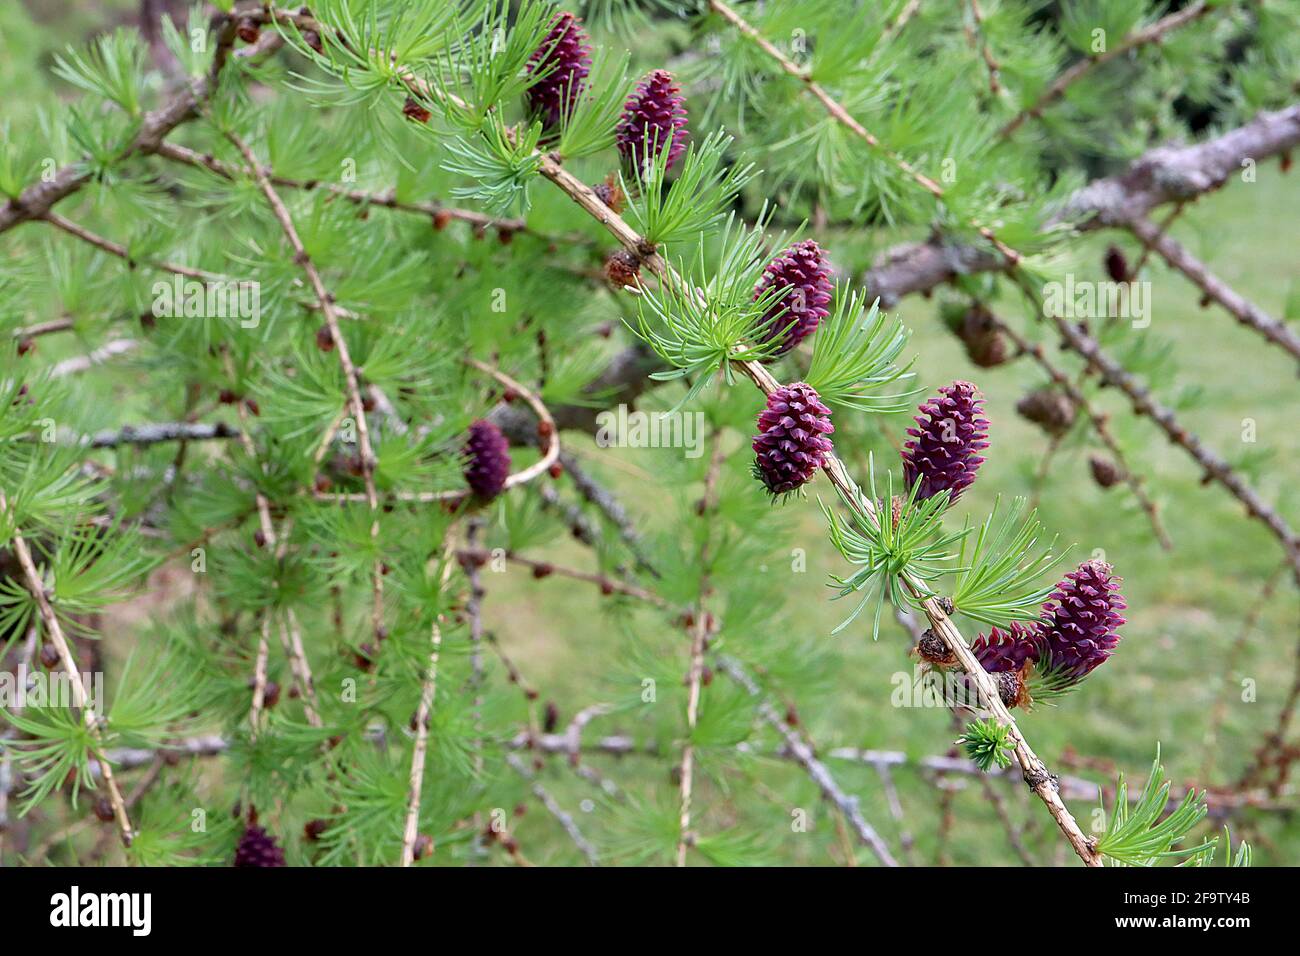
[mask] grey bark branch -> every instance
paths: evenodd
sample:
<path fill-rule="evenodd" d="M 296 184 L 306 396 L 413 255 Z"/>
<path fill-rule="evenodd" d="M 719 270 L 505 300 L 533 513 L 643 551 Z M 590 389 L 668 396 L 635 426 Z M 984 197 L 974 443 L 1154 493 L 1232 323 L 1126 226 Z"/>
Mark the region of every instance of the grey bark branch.
<path fill-rule="evenodd" d="M 666 756 L 660 744 L 652 740 L 642 740 L 626 734 L 609 734 L 583 743 L 575 740 L 572 732 L 539 734 L 523 731 L 503 743 L 513 751 L 527 751 L 573 758 L 577 755 L 595 753 L 618 758 L 636 756 Z M 1002 780 L 1016 786 L 1023 785 L 1020 774 L 1014 769 L 992 771 L 986 775 L 971 762 L 963 758 L 938 755 L 916 758 L 899 751 L 836 747 L 825 752 L 828 760 L 858 763 L 873 767 L 896 768 L 911 766 L 924 771 Z M 161 752 L 165 757 L 204 757 L 220 755 L 228 749 L 229 742 L 219 735 L 203 735 L 173 742 L 160 750 L 145 748 L 117 748 L 106 751 L 106 756 L 119 771 L 128 771 L 149 765 Z M 1263 791 L 1212 791 L 1207 794 L 1208 805 L 1216 812 L 1240 808 L 1295 811 L 1292 791 L 1272 796 Z M 1074 775 L 1064 774 L 1058 777 L 1062 795 L 1073 800 L 1094 801 L 1107 786 Z M 1187 788 L 1173 787 L 1170 794 L 1170 801 L 1180 801 Z M 794 754 L 783 746 L 774 756 L 794 760 Z M 1140 792 L 1134 788 L 1129 795 L 1130 802 L 1140 799 Z"/>
<path fill-rule="evenodd" d="M 239 430 L 223 422 L 204 423 L 167 422 L 136 425 L 127 425 L 118 430 L 111 429 L 100 431 L 91 436 L 88 444 L 93 448 L 107 448 L 125 445 L 147 445 L 173 441 L 201 441 L 236 438 L 239 434 Z"/>
<path fill-rule="evenodd" d="M 1300 144 L 1300 103 L 1279 111 L 1261 113 L 1242 126 L 1213 139 L 1186 146 L 1161 146 L 1148 151 L 1121 174 L 1096 180 L 1076 192 L 1049 225 L 1073 222 L 1082 232 L 1107 227 L 1127 227 L 1134 221 L 1145 219 L 1154 208 L 1171 202 L 1186 201 L 1220 188 L 1248 160 L 1256 163 L 1284 152 Z M 1002 270 L 1006 260 L 991 248 L 967 244 L 936 235 L 925 241 L 894 246 L 882 254 L 863 279 L 870 296 L 879 296 L 883 307 L 891 307 L 908 294 L 928 291 L 960 275 Z"/>
<path fill-rule="evenodd" d="M 1165 145 L 1148 151 L 1121 174 L 1096 180 L 1074 194 L 1063 210 L 1061 219 L 1081 221 L 1088 229 L 1103 226 L 1124 226 L 1135 220 L 1147 217 L 1153 208 L 1175 201 L 1187 201 L 1216 190 L 1249 165 L 1280 154 L 1300 144 L 1300 103 L 1277 111 L 1262 111 L 1250 121 L 1213 139 L 1186 146 Z"/>
<path fill-rule="evenodd" d="M 1138 474 L 1128 461 L 1128 457 L 1110 429 L 1108 417 L 1096 408 L 1070 377 L 1049 359 L 1041 345 L 1031 342 L 1010 326 L 995 318 L 994 323 L 1023 353 L 1029 355 L 1059 387 L 1078 412 L 1084 415 L 1092 429 L 1110 453 L 1123 475 L 1123 480 L 1129 488 L 1146 516 L 1161 546 L 1166 550 L 1172 550 L 1173 544 L 1159 514 L 1159 508 L 1146 489 L 1144 477 Z"/>

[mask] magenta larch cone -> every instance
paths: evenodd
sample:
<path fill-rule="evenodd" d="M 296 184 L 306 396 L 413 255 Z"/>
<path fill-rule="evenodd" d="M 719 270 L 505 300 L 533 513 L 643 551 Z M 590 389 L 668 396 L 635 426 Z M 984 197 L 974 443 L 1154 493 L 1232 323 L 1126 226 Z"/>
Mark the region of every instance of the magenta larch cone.
<path fill-rule="evenodd" d="M 617 147 L 626 169 L 640 177 L 647 165 L 667 150 L 665 169 L 671 169 L 686 148 L 687 134 L 687 114 L 684 99 L 671 74 L 664 70 L 654 70 L 644 79 L 626 102 L 623 115 L 615 131 Z"/>
<path fill-rule="evenodd" d="M 464 448 L 466 463 L 464 474 L 466 482 L 476 495 L 484 499 L 494 498 L 503 490 L 510 468 L 510 459 L 507 440 L 496 425 L 486 420 L 477 420 L 470 426 L 469 437 Z"/>
<path fill-rule="evenodd" d="M 986 460 L 979 453 L 987 448 L 988 421 L 982 414 L 983 396 L 971 382 L 956 381 L 939 389 L 939 394 L 920 406 L 921 415 L 915 418 L 918 428 L 908 428 L 907 435 L 912 436 L 903 449 L 904 476 L 908 489 L 918 483 L 917 500 L 923 500 L 948 489 L 950 503 L 955 502 L 975 478 L 978 468 Z"/>
<path fill-rule="evenodd" d="M 764 322 L 768 322 L 762 332 L 762 341 L 769 342 L 779 338 L 779 353 L 787 352 L 816 330 L 821 320 L 828 316 L 832 290 L 830 271 L 821 248 L 812 240 L 805 240 L 792 245 L 769 263 L 754 290 L 755 301 L 772 288 L 789 290 L 764 314 Z"/>
<path fill-rule="evenodd" d="M 556 18 L 548 35 L 529 60 L 528 70 L 530 74 L 547 73 L 530 88 L 526 94 L 530 110 L 548 130 L 556 126 L 571 112 L 583 88 L 590 71 L 591 61 L 588 38 L 578 19 L 572 13 L 562 12 Z"/>
<path fill-rule="evenodd" d="M 757 423 L 759 434 L 753 439 L 752 446 L 756 453 L 755 474 L 773 495 L 784 494 L 795 490 L 811 480 L 833 446 L 828 436 L 835 430 L 830 421 L 830 411 L 820 400 L 816 391 L 803 382 L 777 388 L 768 398 L 766 408 L 760 415 Z"/>

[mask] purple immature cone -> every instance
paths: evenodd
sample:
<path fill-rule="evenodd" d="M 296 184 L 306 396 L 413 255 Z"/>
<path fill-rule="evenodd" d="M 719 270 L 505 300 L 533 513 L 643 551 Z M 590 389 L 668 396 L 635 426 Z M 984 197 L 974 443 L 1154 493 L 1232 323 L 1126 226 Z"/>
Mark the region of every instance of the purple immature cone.
<path fill-rule="evenodd" d="M 273 836 L 260 826 L 248 826 L 242 835 L 236 850 L 234 867 L 283 867 L 287 864 L 283 851 L 276 843 Z"/>
<path fill-rule="evenodd" d="M 556 17 L 546 38 L 530 58 L 528 68 L 530 74 L 546 73 L 526 93 L 530 113 L 542 120 L 544 127 L 548 130 L 558 125 L 572 110 L 590 72 L 591 60 L 588 38 L 578 19 L 572 13 L 562 12 Z"/>
<path fill-rule="evenodd" d="M 979 634 L 971 644 L 971 650 L 986 671 L 992 673 L 1021 671 L 1026 661 L 1037 661 L 1041 650 L 1040 639 L 1037 628 L 1013 621 L 1009 629 L 1004 631 L 996 627 L 992 628 L 988 635 Z"/>
<path fill-rule="evenodd" d="M 684 99 L 670 72 L 659 69 L 651 72 L 627 100 L 622 117 L 615 130 L 617 147 L 626 169 L 636 176 L 640 176 L 649 164 L 660 157 L 667 148 L 666 169 L 671 169 L 685 150 L 687 138 L 687 113 Z"/>
<path fill-rule="evenodd" d="M 1113 576 L 1111 566 L 1097 559 L 1080 564 L 1076 571 L 1068 573 L 1044 605 L 1042 623 L 1039 631 L 1046 665 L 1055 670 L 1059 669 L 1073 681 L 1080 680 L 1107 659 L 1119 642 L 1118 628 L 1126 622 L 1119 612 L 1127 606 L 1118 589 L 1121 579 Z"/>
<path fill-rule="evenodd" d="M 822 251 L 814 240 L 808 239 L 792 245 L 769 263 L 755 288 L 754 299 L 758 299 L 773 288 L 789 290 L 764 315 L 765 326 L 761 334 L 764 343 L 780 339 L 778 354 L 784 354 L 817 329 L 820 321 L 828 315 L 832 289 L 829 267 Z"/>
<path fill-rule="evenodd" d="M 485 420 L 477 420 L 470 426 L 468 439 L 464 448 L 464 454 L 467 460 L 464 477 L 471 490 L 482 499 L 492 499 L 503 491 L 511 464 L 507 439 L 495 424 Z"/>
<path fill-rule="evenodd" d="M 946 489 L 952 504 L 975 479 L 978 468 L 986 460 L 979 453 L 988 447 L 987 437 L 988 421 L 982 414 L 983 396 L 971 382 L 956 381 L 939 389 L 939 395 L 920 406 L 921 415 L 915 418 L 918 428 L 909 428 L 906 433 L 913 438 L 906 443 L 902 452 L 905 482 L 909 490 L 918 483 L 917 501 L 925 500 Z"/>
<path fill-rule="evenodd" d="M 831 412 L 820 400 L 817 391 L 802 382 L 777 388 L 767 399 L 767 406 L 757 420 L 759 434 L 753 439 L 752 448 L 756 453 L 755 474 L 773 496 L 792 492 L 811 480 L 833 447 L 828 435 L 835 431 L 829 420 Z"/>

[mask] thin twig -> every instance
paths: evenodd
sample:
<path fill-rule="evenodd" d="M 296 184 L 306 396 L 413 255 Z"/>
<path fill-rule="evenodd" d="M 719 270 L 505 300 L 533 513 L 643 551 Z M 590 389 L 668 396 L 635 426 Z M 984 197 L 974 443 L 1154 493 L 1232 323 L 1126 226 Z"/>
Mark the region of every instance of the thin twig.
<path fill-rule="evenodd" d="M 124 800 L 102 746 L 102 731 L 100 719 L 90 698 L 90 692 L 79 671 L 60 622 L 51 605 L 49 592 L 33 560 L 31 552 L 17 525 L 17 515 L 11 513 L 14 523 L 9 545 L 23 572 L 27 588 L 34 598 L 45 627 L 46 638 L 53 644 L 71 688 L 75 705 L 82 711 L 83 720 L 91 740 L 88 749 L 98 766 L 120 832 L 122 843 L 129 848 L 135 836 Z M 10 510 L 4 490 L 0 490 L 0 513 Z M 93 703 L 102 705 L 102 700 Z"/>
<path fill-rule="evenodd" d="M 166 422 L 123 426 L 119 429 L 108 429 L 97 432 L 89 438 L 88 445 L 92 448 L 113 448 L 125 445 L 143 446 L 173 441 L 194 441 L 221 440 L 239 437 L 239 430 L 223 422 L 209 423 L 185 422 Z"/>
<path fill-rule="evenodd" d="M 1037 864 L 1027 850 L 1022 840 L 1021 829 L 1011 820 L 1004 800 L 1001 794 L 996 791 L 987 777 L 981 777 L 980 782 L 986 797 L 993 806 L 1007 836 L 1009 844 L 1025 866 L 1032 867 Z"/>
<path fill-rule="evenodd" d="M 416 736 L 413 748 L 408 797 L 400 862 L 401 867 L 410 867 L 414 861 L 414 850 L 419 824 L 419 813 L 428 736 L 428 723 L 436 693 L 438 660 L 441 646 L 441 623 L 435 619 L 431 626 L 429 661 L 422 687 L 420 701 L 416 716 Z"/>
<path fill-rule="evenodd" d="M 984 25 L 984 17 L 978 0 L 969 0 L 969 6 L 974 23 L 972 35 L 972 40 L 978 48 L 987 70 L 990 90 L 994 97 L 999 96 L 1003 90 L 999 79 L 1001 67 L 991 51 Z"/>
<path fill-rule="evenodd" d="M 84 355 L 63 360 L 55 364 L 49 372 L 49 378 L 56 379 L 87 371 L 96 366 L 103 364 L 112 358 L 133 351 L 139 344 L 133 339 L 113 339 Z"/>
<path fill-rule="evenodd" d="M 101 236 L 87 228 L 51 211 L 40 217 L 44 221 L 94 247 L 126 262 L 129 269 L 133 269 L 142 264 L 154 269 L 179 275 L 206 282 L 232 282 L 231 277 L 179 264 L 159 260 L 145 259 L 138 259 L 131 254 L 127 247 Z"/>
<path fill-rule="evenodd" d="M 506 550 L 501 555 L 505 560 L 530 569 L 536 579 L 554 575 L 595 585 L 605 594 L 623 594 L 662 608 L 670 607 L 667 601 L 658 595 L 641 587 L 604 575 L 588 572 L 543 560 L 531 558 Z M 461 548 L 456 554 L 467 565 L 476 567 L 489 562 L 494 556 L 494 552 L 481 548 Z"/>
<path fill-rule="evenodd" d="M 575 489 L 589 502 L 597 508 L 615 527 L 640 569 L 652 574 L 657 574 L 645 554 L 643 542 L 635 524 L 617 497 L 580 466 L 572 454 L 566 453 L 560 456 L 560 464 L 573 481 Z"/>
<path fill-rule="evenodd" d="M 251 733 L 255 739 L 259 731 L 265 702 L 271 626 L 269 609 L 264 609 L 260 611 L 259 636 L 255 657 L 253 693 L 249 716 Z M 261 546 L 279 552 L 279 541 L 270 511 L 269 501 L 260 490 L 255 490 L 255 499 L 262 537 Z M 241 424 L 238 436 L 245 453 L 253 460 L 257 459 L 256 447 L 248 433 L 248 413 L 244 402 L 239 402 L 237 406 Z M 223 350 L 221 354 L 226 374 L 231 383 L 235 383 L 237 376 L 228 351 Z"/>
<path fill-rule="evenodd" d="M 1236 638 L 1231 646 L 1221 669 L 1222 685 L 1211 714 L 1209 725 L 1202 741 L 1204 756 L 1200 774 L 1202 780 L 1208 780 L 1212 772 L 1219 732 L 1226 714 L 1230 688 L 1239 658 L 1262 613 L 1269 605 L 1277 585 L 1288 565 L 1282 563 L 1267 579 L 1258 596 L 1251 604 Z"/>
<path fill-rule="evenodd" d="M 1134 234 L 1159 255 L 1173 268 L 1184 275 L 1203 292 L 1206 297 L 1220 305 L 1242 325 L 1257 332 L 1267 341 L 1283 349 L 1295 359 L 1300 360 L 1300 337 L 1285 323 L 1271 316 L 1237 292 L 1223 280 L 1210 272 L 1207 266 L 1195 257 L 1183 246 L 1148 219 L 1140 219 L 1131 223 L 1129 227 Z"/>
<path fill-rule="evenodd" d="M 997 138 L 1007 138 L 1031 117 L 1040 117 L 1045 109 L 1061 97 L 1071 85 L 1096 68 L 1131 50 L 1146 44 L 1158 41 L 1169 32 L 1200 17 L 1209 11 L 1210 5 L 1204 0 L 1198 0 L 1188 6 L 1130 34 L 1118 43 L 1102 52 L 1090 55 L 1077 61 L 1058 76 L 1031 106 L 1019 113 L 999 130 Z"/>
<path fill-rule="evenodd" d="M 72 318 L 61 318 L 18 328 L 12 331 L 12 337 L 21 340 L 34 338 L 42 335 L 71 330 L 75 326 Z"/>
<path fill-rule="evenodd" d="M 1158 225 L 1155 235 L 1164 235 L 1171 227 L 1174 222 L 1187 207 L 1187 202 L 1176 202 Z M 1129 270 L 1129 280 L 1136 280 L 1148 261 L 1152 250 L 1151 242 L 1144 239 L 1142 243 L 1142 251 L 1139 257 Z"/>
<path fill-rule="evenodd" d="M 313 181 L 305 181 L 277 175 L 266 167 L 265 171 L 274 186 L 307 191 L 322 189 L 357 206 L 369 206 L 426 216 L 437 224 L 445 220 L 465 222 L 480 230 L 491 228 L 505 234 L 524 233 L 549 241 L 573 244 L 589 242 L 583 235 L 553 236 L 533 230 L 523 218 L 495 218 L 476 211 L 448 206 L 432 201 L 399 201 L 393 192 L 371 193 Z M 164 141 L 155 151 L 156 155 L 192 167 L 205 169 L 222 178 L 229 180 L 236 178 L 239 172 L 214 156 Z"/>
<path fill-rule="evenodd" d="M 663 757 L 666 753 L 660 741 L 653 739 L 639 739 L 626 734 L 609 734 L 583 742 L 580 731 L 593 716 L 609 712 L 609 706 L 601 704 L 580 712 L 586 722 L 571 725 L 564 732 L 537 733 L 525 729 L 502 743 L 510 750 L 565 756 L 573 763 L 584 754 L 602 755 L 618 759 L 633 757 Z M 836 747 L 825 752 L 826 759 L 878 767 L 914 767 L 923 772 L 985 777 L 1009 783 L 1020 783 L 1020 772 L 1012 770 L 983 771 L 966 758 L 937 755 L 917 758 L 900 751 Z M 115 748 L 105 752 L 110 761 L 121 770 L 131 770 L 152 762 L 159 752 L 199 758 L 223 755 L 229 748 L 229 741 L 217 735 L 204 735 L 172 741 L 160 748 Z M 1217 815 L 1243 809 L 1283 812 L 1295 812 L 1292 790 L 1270 795 L 1265 789 L 1208 788 L 1205 792 L 1208 805 Z M 1063 794 L 1073 800 L 1096 801 L 1100 793 L 1114 786 L 1063 773 L 1057 779 Z M 1174 786 L 1168 797 L 1173 807 L 1193 788 L 1200 794 L 1203 788 Z M 800 762 L 802 758 L 784 744 L 770 756 Z M 789 728 L 782 717 L 773 707 L 770 718 Z M 1141 792 L 1135 789 L 1127 794 L 1131 803 L 1141 799 Z M 736 750 L 748 754 L 755 752 L 749 744 L 741 743 Z M 97 767 L 92 767 L 92 776 L 98 776 Z M 767 715 L 759 713 L 770 724 Z M 810 745 L 807 753 L 815 753 Z M 846 804 L 854 799 L 845 797 Z"/>
<path fill-rule="evenodd" d="M 899 839 L 904 860 L 909 866 L 915 865 L 914 838 L 907 827 L 900 797 L 889 767 L 883 763 L 874 765 L 880 779 L 890 813 L 898 829 Z"/>
<path fill-rule="evenodd" d="M 428 663 L 421 690 L 421 696 L 416 715 L 415 734 L 409 782 L 409 789 L 400 862 L 401 867 L 410 867 L 414 861 L 414 851 L 419 825 L 419 815 L 430 717 L 436 694 L 439 658 L 442 638 L 442 615 L 436 615 L 430 627 L 430 649 Z M 443 555 L 442 586 L 446 584 L 453 566 L 449 555 Z"/>
<path fill-rule="evenodd" d="M 1281 792 L 1297 754 L 1297 748 L 1285 746 L 1285 740 L 1290 728 L 1300 697 L 1300 643 L 1298 643 L 1294 657 L 1294 672 L 1291 686 L 1277 717 L 1274 728 L 1266 737 L 1263 743 L 1256 751 L 1252 763 L 1242 775 L 1238 784 L 1238 789 L 1247 789 L 1259 781 L 1270 762 L 1276 764 L 1277 772 L 1274 779 L 1267 784 L 1266 788 L 1271 795 L 1276 796 Z"/>
<path fill-rule="evenodd" d="M 599 854 L 595 847 L 585 838 L 572 815 L 566 811 L 541 783 L 537 781 L 536 776 L 518 756 L 512 753 L 506 755 L 507 762 L 519 775 L 529 782 L 531 792 L 560 824 L 563 829 L 591 866 L 600 866 Z"/>
<path fill-rule="evenodd" d="M 379 533 L 379 502 L 374 475 L 377 462 L 372 444 L 360 387 L 360 376 L 341 328 L 333 297 L 326 287 L 316 266 L 303 244 L 288 210 L 250 147 L 233 131 L 225 129 L 225 135 L 241 154 L 295 253 L 295 261 L 306 275 L 330 333 L 343 372 L 349 406 L 356 425 L 362 472 L 367 501 L 371 514 L 370 538 L 377 550 Z M 383 621 L 384 584 L 382 559 L 376 554 L 372 566 L 372 608 L 371 617 L 372 633 L 381 637 L 385 632 Z"/>
<path fill-rule="evenodd" d="M 693 845 L 694 837 L 691 830 L 695 754 L 694 737 L 698 720 L 700 700 L 702 695 L 705 648 L 714 626 L 714 617 L 705 609 L 704 598 L 709 590 L 710 547 L 712 526 L 710 520 L 716 503 L 717 485 L 724 458 L 721 431 L 715 428 L 711 437 L 712 449 L 706 472 L 703 495 L 698 513 L 705 524 L 697 560 L 700 573 L 698 598 L 692 610 L 691 645 L 688 676 L 687 735 L 683 745 L 679 773 L 679 792 L 680 800 L 679 833 L 675 861 L 677 867 L 685 867 L 688 846 Z"/>

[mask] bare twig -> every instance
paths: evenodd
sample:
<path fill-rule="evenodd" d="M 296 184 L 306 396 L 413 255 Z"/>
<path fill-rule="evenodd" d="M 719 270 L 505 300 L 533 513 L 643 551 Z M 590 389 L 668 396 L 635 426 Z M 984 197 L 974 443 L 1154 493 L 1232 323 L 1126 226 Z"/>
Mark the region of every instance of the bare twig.
<path fill-rule="evenodd" d="M 1266 784 L 1267 791 L 1274 796 L 1280 794 L 1290 772 L 1291 766 L 1300 754 L 1300 749 L 1286 746 L 1285 741 L 1297 707 L 1300 702 L 1300 643 L 1295 651 L 1294 672 L 1291 686 L 1276 719 L 1275 726 L 1255 753 L 1251 765 L 1244 771 L 1238 784 L 1238 789 L 1247 789 L 1258 782 L 1269 765 L 1273 764 L 1276 768 L 1275 778 Z"/>
<path fill-rule="evenodd" d="M 317 728 L 322 726 L 312 672 L 301 637 L 301 630 L 292 607 L 285 610 L 287 620 L 279 622 L 278 631 L 293 675 L 303 696 L 304 714 L 310 725 Z M 269 611 L 263 610 L 254 673 L 254 692 L 250 718 L 254 736 L 258 732 L 261 712 L 264 706 L 270 630 Z M 255 503 L 263 539 L 260 546 L 275 549 L 277 559 L 283 557 L 287 548 L 287 533 L 277 533 L 270 511 L 269 499 L 258 489 L 255 493 Z M 248 405 L 241 401 L 236 406 L 242 427 L 235 432 L 245 453 L 254 461 L 257 457 L 257 451 L 248 430 Z M 222 352 L 222 361 L 229 381 L 234 384 L 237 378 L 228 350 Z"/>
<path fill-rule="evenodd" d="M 886 764 L 878 764 L 874 766 L 880 779 L 890 813 L 898 829 L 899 839 L 904 860 L 909 866 L 915 864 L 914 847 L 914 838 L 907 827 L 901 800 L 890 769 Z"/>
<path fill-rule="evenodd" d="M 1003 796 L 995 790 L 988 778 L 984 776 L 979 779 L 985 795 L 994 808 L 995 812 L 1005 831 L 1010 845 L 1024 865 L 1031 867 L 1037 865 L 1024 845 L 1021 835 L 1021 829 L 1011 820 Z"/>
<path fill-rule="evenodd" d="M 543 560 L 531 558 L 506 550 L 502 555 L 505 560 L 530 569 L 536 579 L 554 575 L 595 585 L 605 594 L 621 594 L 641 600 L 661 608 L 669 607 L 668 602 L 651 591 L 609 576 L 588 572 Z M 492 559 L 494 553 L 480 548 L 463 548 L 456 553 L 460 559 L 472 566 L 482 565 Z"/>
<path fill-rule="evenodd" d="M 529 782 L 531 791 L 547 810 L 559 823 L 571 840 L 586 859 L 589 866 L 600 866 L 599 854 L 595 847 L 585 838 L 572 815 L 566 811 L 541 783 L 537 781 L 536 776 L 518 756 L 512 753 L 506 755 L 507 762 L 519 775 Z"/>
<path fill-rule="evenodd" d="M 666 756 L 660 741 L 642 740 L 626 734 L 610 734 L 583 742 L 580 727 L 571 724 L 563 733 L 535 733 L 523 730 L 503 743 L 507 749 L 568 757 L 571 763 L 585 753 L 617 758 Z M 912 767 L 928 773 L 956 774 L 1011 783 L 1019 782 L 1019 772 L 1010 770 L 982 771 L 966 758 L 939 755 L 917 758 L 900 751 L 836 747 L 825 752 L 826 759 L 887 768 Z M 229 747 L 229 741 L 214 734 L 172 741 L 162 748 L 115 748 L 105 752 L 113 765 L 124 771 L 150 764 L 160 752 L 193 757 L 221 756 Z M 1224 813 L 1241 809 L 1286 812 L 1295 812 L 1294 791 L 1271 794 L 1260 788 L 1242 790 L 1213 788 L 1206 791 L 1207 802 L 1213 812 Z M 1113 785 L 1098 783 L 1076 775 L 1062 774 L 1057 777 L 1063 795 L 1073 800 L 1096 801 L 1100 792 L 1110 792 Z M 1173 786 L 1168 800 L 1175 806 L 1192 787 Z M 798 761 L 798 755 L 785 744 L 771 756 Z M 605 704 L 581 712 L 587 719 L 609 710 Z M 1142 797 L 1138 790 L 1131 790 L 1127 798 L 1134 803 Z M 772 718 L 789 727 L 774 707 Z M 749 744 L 740 744 L 737 749 L 752 754 Z M 98 776 L 97 767 L 91 773 Z"/>
<path fill-rule="evenodd" d="M 1202 742 L 1204 757 L 1201 767 L 1201 779 L 1208 780 L 1212 771 L 1219 732 L 1226 714 L 1229 694 L 1239 658 L 1262 613 L 1269 605 L 1275 590 L 1287 566 L 1284 562 L 1268 577 L 1257 598 L 1252 602 L 1236 638 L 1231 646 L 1221 669 L 1222 686 L 1215 702 L 1208 727 Z"/>
<path fill-rule="evenodd" d="M 34 338 L 46 334 L 70 330 L 75 326 L 72 318 L 61 318 L 14 329 L 11 337 L 21 340 Z"/>
<path fill-rule="evenodd" d="M 1187 207 L 1187 202 L 1176 202 L 1159 223 L 1154 234 L 1158 236 L 1163 235 L 1170 229 L 1174 222 Z M 1142 239 L 1142 249 L 1141 254 L 1129 270 L 1129 278 L 1134 281 L 1141 273 L 1150 256 L 1152 250 L 1151 241 Z"/>
<path fill-rule="evenodd" d="M 912 19 L 919 10 L 921 5 L 921 0 L 909 0 L 892 23 L 884 31 L 881 38 L 881 46 L 894 39 Z"/>
<path fill-rule="evenodd" d="M 1300 337 L 1285 323 L 1271 316 L 1236 291 L 1220 278 L 1211 273 L 1206 265 L 1196 258 L 1184 247 L 1148 219 L 1138 219 L 1128 225 L 1133 233 L 1167 262 L 1170 266 L 1183 274 L 1209 298 L 1223 307 L 1242 325 L 1255 331 L 1271 343 L 1283 349 L 1294 358 L 1300 361 Z"/>
<path fill-rule="evenodd" d="M 639 568 L 654 575 L 655 571 L 645 555 L 640 534 L 635 524 L 617 497 L 580 466 L 571 454 L 565 453 L 560 456 L 561 465 L 572 480 L 579 493 L 602 513 L 616 528 L 621 539 L 631 553 Z"/>
<path fill-rule="evenodd" d="M 414 849 L 418 831 L 420 806 L 430 715 L 436 693 L 438 660 L 441 646 L 441 622 L 435 619 L 431 626 L 429 661 L 422 687 L 421 696 L 416 716 L 416 733 L 411 764 L 409 790 L 400 863 L 404 867 L 410 867 L 414 861 Z"/>
<path fill-rule="evenodd" d="M 119 429 L 109 429 L 98 432 L 91 436 L 88 443 L 91 448 L 111 448 L 127 445 L 141 446 L 173 441 L 197 441 L 229 439 L 239 437 L 239 430 L 223 422 L 210 423 L 166 422 L 123 426 Z"/>
<path fill-rule="evenodd" d="M 431 624 L 430 633 L 430 651 L 415 720 L 415 734 L 409 783 L 409 790 L 400 865 L 408 868 L 414 861 L 414 852 L 419 824 L 419 815 L 430 717 L 436 694 L 439 658 L 442 638 L 442 616 L 437 614 Z M 449 554 L 443 556 L 442 583 L 444 588 L 453 567 Z"/>
<path fill-rule="evenodd" d="M 972 35 L 972 40 L 978 48 L 988 73 L 990 92 L 995 97 L 1001 93 L 1000 73 L 1001 67 L 991 51 L 985 29 L 983 13 L 979 4 L 979 0 L 969 0 L 969 6 L 974 24 Z"/>
<path fill-rule="evenodd" d="M 523 233 L 554 242 L 578 243 L 588 241 L 585 236 L 577 235 L 558 237 L 540 233 L 530 228 L 525 220 L 520 218 L 495 218 L 476 211 L 448 206 L 432 201 L 415 202 L 398 200 L 393 192 L 369 193 L 332 184 L 300 180 L 274 174 L 267 166 L 264 171 L 274 186 L 309 191 L 320 189 L 358 206 L 368 206 L 426 216 L 437 224 L 446 221 L 458 221 L 467 223 L 480 230 L 491 228 L 505 234 Z M 155 151 L 156 155 L 184 165 L 204 169 L 224 179 L 235 179 L 239 172 L 214 156 L 164 141 Z"/>
<path fill-rule="evenodd" d="M 56 379 L 83 372 L 106 362 L 113 357 L 133 351 L 139 344 L 133 339 L 114 339 L 84 355 L 63 360 L 55 364 L 49 373 L 50 377 Z"/>

